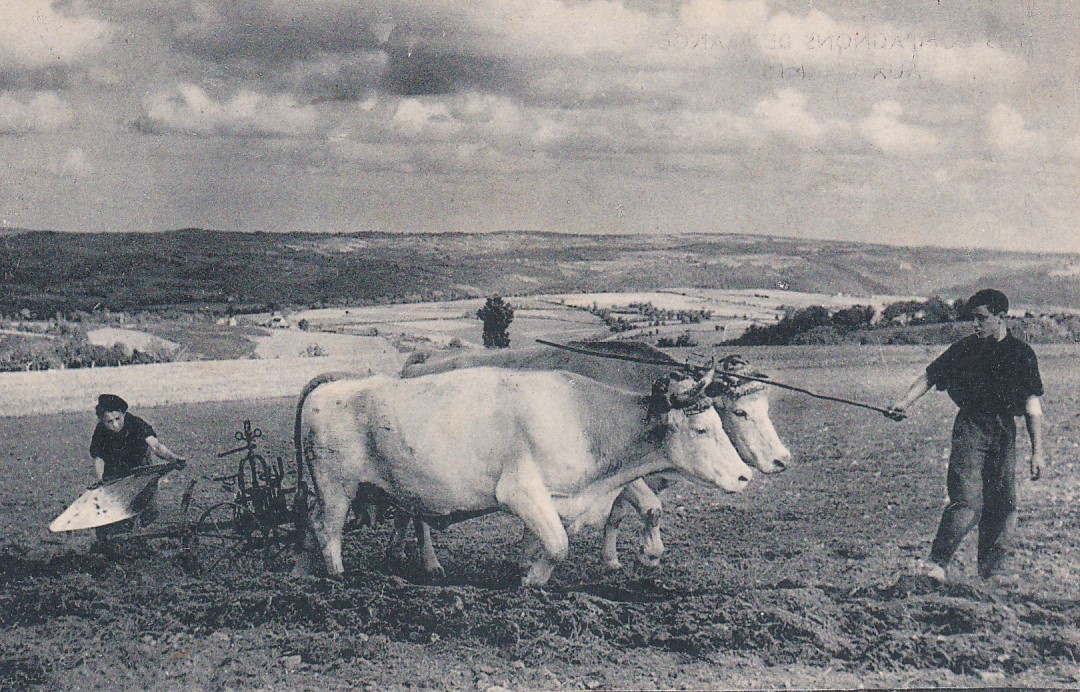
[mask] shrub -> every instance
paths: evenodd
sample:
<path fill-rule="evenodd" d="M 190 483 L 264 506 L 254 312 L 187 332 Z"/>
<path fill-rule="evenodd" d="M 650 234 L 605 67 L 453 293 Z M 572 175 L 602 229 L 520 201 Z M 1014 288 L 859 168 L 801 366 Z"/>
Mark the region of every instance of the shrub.
<path fill-rule="evenodd" d="M 689 332 L 685 332 L 674 339 L 667 337 L 660 337 L 657 342 L 657 346 L 662 348 L 681 347 L 691 347 L 699 345 L 691 336 Z"/>
<path fill-rule="evenodd" d="M 835 328 L 845 331 L 850 331 L 867 327 L 871 324 L 876 311 L 873 307 L 865 305 L 856 305 L 849 308 L 842 309 L 833 314 L 831 318 L 831 323 Z"/>
<path fill-rule="evenodd" d="M 501 296 L 496 295 L 488 298 L 484 306 L 478 310 L 476 314 L 479 319 L 483 321 L 483 343 L 486 348 L 506 348 L 510 346 L 510 337 L 507 329 L 514 319 L 514 311 L 512 306 L 503 300 Z"/>
<path fill-rule="evenodd" d="M 427 351 L 412 351 L 406 359 L 404 363 L 405 367 L 412 365 L 425 363 L 429 359 L 430 355 Z"/>
<path fill-rule="evenodd" d="M 844 342 L 841 332 L 831 325 L 824 325 L 815 327 L 807 331 L 797 334 L 792 339 L 790 343 L 800 345 L 837 345 Z"/>

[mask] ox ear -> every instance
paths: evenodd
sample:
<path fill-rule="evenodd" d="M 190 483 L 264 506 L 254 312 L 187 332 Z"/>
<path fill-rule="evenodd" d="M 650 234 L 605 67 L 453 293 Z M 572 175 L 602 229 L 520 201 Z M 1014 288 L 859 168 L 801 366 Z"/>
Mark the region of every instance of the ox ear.
<path fill-rule="evenodd" d="M 667 392 L 667 399 L 670 407 L 678 409 L 685 408 L 699 400 L 712 381 L 716 370 L 710 369 L 700 379 L 686 378 L 673 372 L 670 377 Z"/>

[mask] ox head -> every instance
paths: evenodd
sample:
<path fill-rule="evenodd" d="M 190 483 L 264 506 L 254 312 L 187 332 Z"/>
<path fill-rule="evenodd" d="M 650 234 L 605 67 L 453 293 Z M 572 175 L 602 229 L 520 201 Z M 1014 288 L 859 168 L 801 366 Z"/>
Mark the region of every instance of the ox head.
<path fill-rule="evenodd" d="M 779 437 L 769 416 L 769 404 L 765 384 L 737 377 L 737 373 L 759 378 L 767 378 L 763 373 L 753 371 L 747 362 L 738 355 L 725 357 L 719 364 L 719 374 L 705 390 L 705 394 L 710 397 L 722 420 L 724 429 L 740 456 L 745 462 L 767 474 L 785 470 L 791 464 L 791 454 Z"/>
<path fill-rule="evenodd" d="M 700 379 L 681 373 L 673 373 L 655 383 L 650 401 L 650 418 L 656 422 L 662 435 L 661 446 L 663 453 L 675 467 L 693 479 L 719 487 L 729 492 L 737 492 L 744 489 L 752 477 L 752 471 L 742 460 L 725 432 L 719 415 L 704 392 L 712 380 L 714 373 L 710 371 Z"/>

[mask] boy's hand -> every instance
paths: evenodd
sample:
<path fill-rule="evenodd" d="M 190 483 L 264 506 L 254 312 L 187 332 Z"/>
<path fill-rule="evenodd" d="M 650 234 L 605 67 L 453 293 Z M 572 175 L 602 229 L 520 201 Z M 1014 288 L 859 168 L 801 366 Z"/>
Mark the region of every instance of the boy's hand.
<path fill-rule="evenodd" d="M 891 420 L 898 421 L 903 421 L 906 417 L 905 409 L 902 407 L 893 405 L 883 412 L 883 415 Z"/>

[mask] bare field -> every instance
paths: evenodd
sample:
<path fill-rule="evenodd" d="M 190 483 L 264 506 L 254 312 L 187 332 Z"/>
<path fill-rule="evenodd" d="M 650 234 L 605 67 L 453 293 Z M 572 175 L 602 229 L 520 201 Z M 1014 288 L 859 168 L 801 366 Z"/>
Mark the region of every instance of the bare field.
<path fill-rule="evenodd" d="M 673 310 L 711 310 L 716 317 L 738 317 L 771 320 L 777 315 L 782 315 L 784 308 L 804 308 L 815 304 L 836 309 L 860 305 L 868 305 L 879 308 L 893 302 L 912 299 L 907 296 L 876 296 L 862 297 L 798 292 L 764 289 L 731 289 L 672 288 L 658 291 L 632 293 L 628 292 L 573 294 L 555 297 L 564 301 L 569 305 L 585 307 L 595 303 L 600 307 L 626 306 L 632 303 L 650 302 L 658 308 Z"/>
<path fill-rule="evenodd" d="M 674 288 L 655 291 L 560 294 L 508 297 L 516 312 L 510 332 L 513 345 L 528 345 L 536 338 L 580 338 L 584 332 L 601 338 L 612 335 L 599 318 L 586 311 L 590 308 L 625 309 L 633 303 L 649 303 L 663 310 L 708 311 L 712 317 L 697 324 L 671 324 L 654 328 L 644 321 L 624 338 L 642 330 L 672 337 L 690 331 L 698 343 L 709 344 L 737 337 L 751 324 L 772 323 L 784 316 L 784 309 L 821 305 L 837 309 L 865 303 L 879 309 L 892 302 L 909 298 L 904 296 L 881 296 L 859 297 L 761 289 L 734 290 L 687 288 Z M 349 337 L 330 333 L 379 335 L 410 350 L 436 350 L 448 348 L 452 341 L 465 348 L 482 347 L 480 324 L 475 316 L 484 299 L 462 300 L 348 308 L 329 308 L 298 311 L 287 315 L 292 326 L 306 320 L 311 331 L 279 330 L 258 339 L 257 352 L 262 358 L 296 354 L 310 344 L 320 344 L 325 352 L 337 354 L 341 348 L 349 348 Z M 268 314 L 253 319 L 267 321 Z"/>
<path fill-rule="evenodd" d="M 665 496 L 665 559 L 659 570 L 645 570 L 627 556 L 624 573 L 603 572 L 596 535 L 579 536 L 546 590 L 522 591 L 514 586 L 519 522 L 507 516 L 469 521 L 435 535 L 449 579 L 442 587 L 423 584 L 409 567 L 382 563 L 388 530 L 358 530 L 346 544 L 347 577 L 340 583 L 265 570 L 224 572 L 200 579 L 183 572 L 171 542 L 157 539 L 112 561 L 86 552 L 89 535 L 49 536 L 44 527 L 91 478 L 85 451 L 94 422 L 90 412 L 0 419 L 5 444 L 0 459 L 0 516 L 6 529 L 0 551 L 0 688 L 99 689 L 485 689 L 678 688 L 683 689 L 979 686 L 1076 687 L 1079 683 L 1080 609 L 1077 427 L 1080 423 L 1080 372 L 1072 350 L 1039 351 L 1048 388 L 1045 400 L 1050 468 L 1039 483 L 1022 481 L 1016 564 L 1023 578 L 1015 585 L 987 585 L 974 576 L 971 541 L 958 558 L 968 576 L 944 586 L 910 574 L 911 562 L 926 552 L 942 505 L 951 406 L 943 394 L 929 395 L 903 424 L 870 412 L 776 389 L 772 417 L 798 464 L 780 476 L 757 477 L 744 495 L 726 496 L 682 481 Z M 291 459 L 292 397 L 176 405 L 141 410 L 168 443 L 194 460 L 162 490 L 163 524 L 178 521 L 179 494 L 187 479 L 227 472 L 232 462 L 217 457 L 246 417 L 264 430 L 264 455 Z M 923 349 L 760 349 L 747 352 L 776 379 L 826 393 L 880 404 L 894 397 L 922 365 Z M 217 483 L 200 481 L 194 501 L 202 506 L 223 496 Z"/>
<path fill-rule="evenodd" d="M 0 416 L 19 416 L 65 412 L 92 411 L 99 393 L 112 392 L 121 395 L 134 406 L 154 406 L 172 403 L 190 403 L 268 398 L 293 395 L 312 377 L 322 372 L 337 370 L 365 373 L 398 371 L 405 357 L 381 340 L 372 349 L 342 357 L 304 358 L 298 357 L 264 360 L 199 361 L 111 367 L 8 373 L 0 373 L 0 384 L 5 394 L 0 400 Z"/>
<path fill-rule="evenodd" d="M 447 349 L 452 341 L 464 348 L 482 348 L 482 324 L 476 316 L 476 311 L 484 305 L 484 299 L 463 300 L 347 308 L 332 308 L 298 311 L 287 315 L 293 325 L 305 319 L 312 330 L 294 338 L 319 343 L 333 332 L 345 334 L 376 334 L 409 350 L 430 350 Z M 600 320 L 586 312 L 557 302 L 554 297 L 544 296 L 508 298 L 515 311 L 515 317 L 510 329 L 512 346 L 531 344 L 536 337 L 556 338 L 568 334 L 578 336 L 583 332 L 603 335 L 608 332 Z M 279 333 L 270 338 L 285 339 Z"/>

